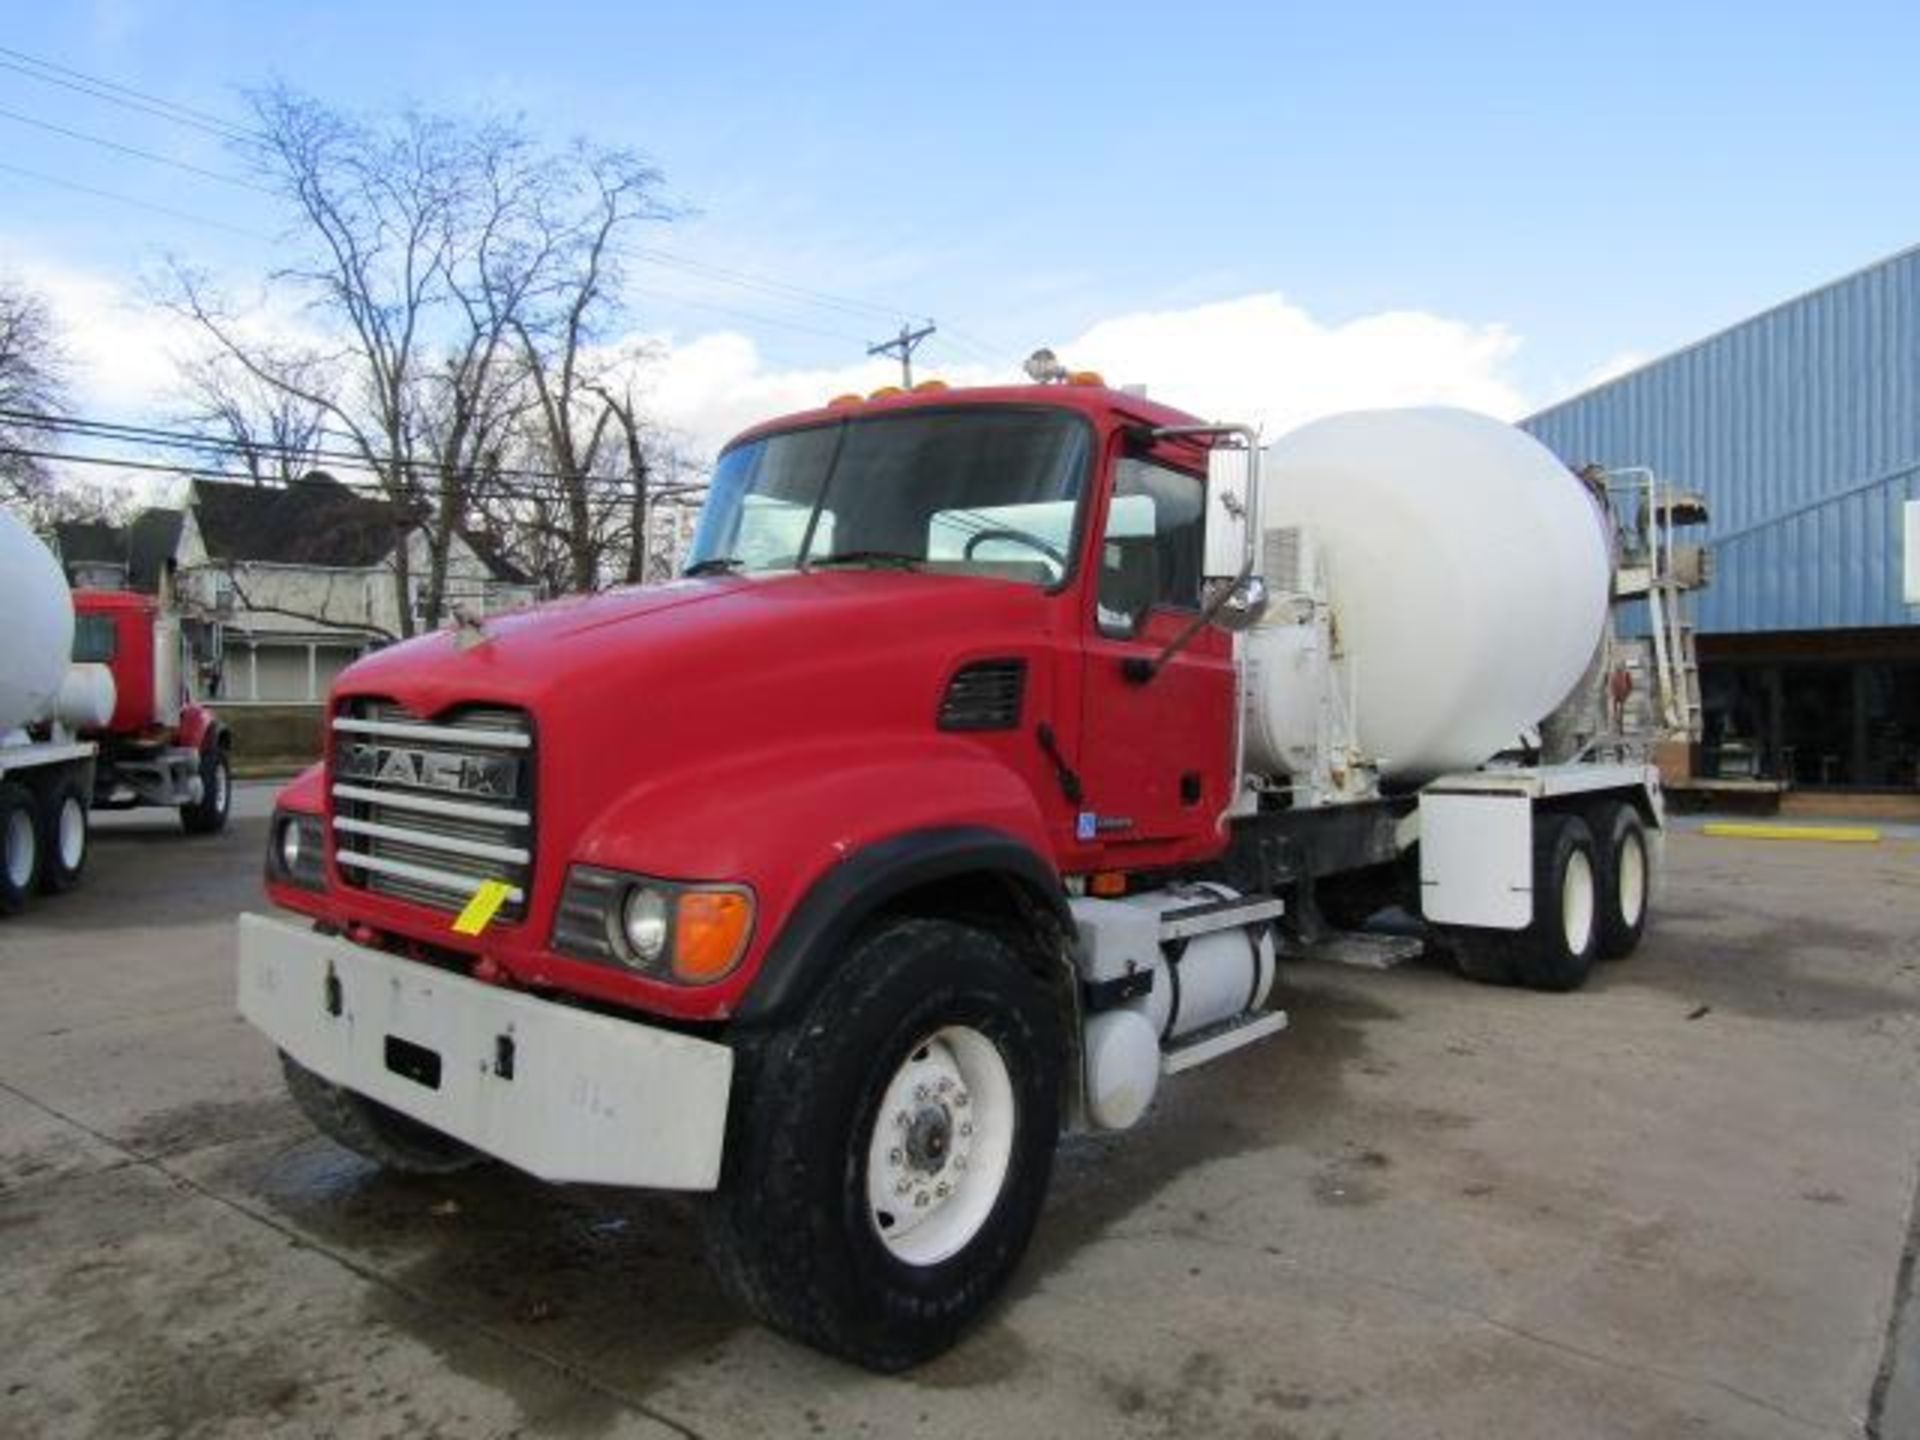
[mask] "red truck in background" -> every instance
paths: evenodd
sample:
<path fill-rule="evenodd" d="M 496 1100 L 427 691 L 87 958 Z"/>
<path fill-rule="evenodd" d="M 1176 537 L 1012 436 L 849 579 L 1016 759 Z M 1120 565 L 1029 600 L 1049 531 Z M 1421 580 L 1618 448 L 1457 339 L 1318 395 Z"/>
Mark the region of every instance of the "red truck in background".
<path fill-rule="evenodd" d="M 360 660 L 333 687 L 327 757 L 281 793 L 270 832 L 267 893 L 291 918 L 241 917 L 239 1005 L 279 1048 L 289 1090 L 320 1130 L 385 1166 L 443 1172 L 491 1155 L 546 1179 L 702 1191 L 710 1255 L 729 1292 L 774 1328 L 873 1368 L 898 1370 L 947 1347 L 1005 1284 L 1034 1230 L 1061 1132 L 1133 1126 L 1167 1077 L 1280 1033 L 1275 958 L 1398 903 L 1479 978 L 1560 990 L 1579 985 L 1596 957 L 1631 951 L 1643 928 L 1662 811 L 1656 773 L 1603 746 L 1547 757 L 1517 717 L 1510 750 L 1448 774 L 1368 752 L 1350 704 L 1337 600 L 1300 527 L 1266 528 L 1258 439 L 1078 376 L 1071 383 L 854 397 L 751 430 L 722 452 L 686 577 L 667 585 L 573 598 L 410 641 Z M 1529 471 L 1579 556 L 1577 621 L 1553 639 L 1571 689 L 1601 636 L 1583 619 L 1605 615 L 1604 540 L 1578 484 L 1518 432 L 1473 418 L 1432 425 L 1439 466 L 1454 434 Z"/>
<path fill-rule="evenodd" d="M 153 596 L 115 591 L 71 590 L 47 548 L 15 517 L 0 510 L 0 614 L 9 629 L 0 656 L 0 915 L 16 914 L 39 891 L 60 892 L 79 884 L 90 849 L 89 811 L 149 806 L 177 808 L 188 834 L 213 833 L 224 827 L 231 801 L 230 734 L 212 711 L 194 701 L 188 688 L 188 661 L 178 623 Z"/>

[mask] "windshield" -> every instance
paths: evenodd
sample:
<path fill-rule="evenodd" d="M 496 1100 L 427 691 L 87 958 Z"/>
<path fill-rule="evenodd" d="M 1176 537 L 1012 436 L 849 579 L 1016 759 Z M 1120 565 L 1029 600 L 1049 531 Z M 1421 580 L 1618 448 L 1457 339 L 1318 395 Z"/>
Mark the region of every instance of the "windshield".
<path fill-rule="evenodd" d="M 978 408 L 877 416 L 766 436 L 726 451 L 716 467 L 688 566 L 689 573 L 736 572 L 871 565 L 980 575 L 1046 586 L 1063 580 L 1069 565 L 1076 509 L 1091 455 L 1089 429 L 1077 415 L 1058 411 Z"/>

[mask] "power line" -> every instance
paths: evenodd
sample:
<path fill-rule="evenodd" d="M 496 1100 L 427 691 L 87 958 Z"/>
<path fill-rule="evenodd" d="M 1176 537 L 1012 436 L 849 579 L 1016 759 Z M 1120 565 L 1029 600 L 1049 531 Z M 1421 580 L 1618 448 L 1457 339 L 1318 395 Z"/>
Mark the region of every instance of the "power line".
<path fill-rule="evenodd" d="M 25 125 L 214 180 L 275 196 L 280 193 L 270 187 L 106 138 L 0 108 L 0 117 Z"/>
<path fill-rule="evenodd" d="M 51 175 L 7 162 L 0 161 L 0 169 L 39 182 L 165 215 L 175 219 L 223 230 L 251 239 L 272 243 L 271 237 L 226 222 Z"/>
<path fill-rule="evenodd" d="M 260 137 L 225 123 L 208 123 L 174 111 L 167 101 L 148 103 L 110 92 L 108 81 L 85 84 L 0 58 L 0 67 L 46 84 L 53 85 L 132 110 L 202 131 L 228 141 L 259 145 L 266 143 Z"/>
<path fill-rule="evenodd" d="M 228 141 L 268 147 L 268 138 L 224 117 L 6 46 L 0 46 L 0 68 L 100 100 L 208 133 Z M 786 281 L 776 277 L 712 264 L 651 247 L 635 247 L 628 252 L 637 261 L 676 270 L 739 288 L 862 317 L 895 319 L 909 312 L 901 308 Z M 142 159 L 270 195 L 279 193 L 259 184 L 99 136 L 2 109 L 5 118 Z M 29 179 L 271 243 L 270 237 L 218 220 L 0 161 L 0 167 Z M 861 343 L 852 335 L 732 307 L 654 292 L 655 299 L 727 315 L 749 322 L 854 344 Z M 999 363 L 1004 352 L 950 327 L 949 348 L 964 347 L 989 363 Z M 909 350 L 903 357 L 903 369 L 910 374 Z"/>
<path fill-rule="evenodd" d="M 177 112 L 186 117 L 231 130 L 241 130 L 238 126 L 224 117 L 161 97 L 6 46 L 0 46 L 0 54 L 39 68 L 60 74 Z"/>
<path fill-rule="evenodd" d="M 471 468 L 422 458 L 396 458 L 384 466 L 358 454 L 267 442 L 255 442 L 73 417 L 50 417 L 0 408 L 0 419 L 30 426 L 43 433 L 114 444 L 137 445 L 214 455 L 288 462 L 330 472 L 328 477 L 343 487 L 390 497 L 391 493 L 384 481 L 343 479 L 330 473 L 338 469 L 380 477 L 391 469 L 429 478 L 462 477 L 464 495 L 500 498 L 555 498 L 577 490 L 623 496 L 631 495 L 632 479 L 596 473 L 570 478 L 556 471 L 511 467 Z M 175 460 L 152 461 L 16 447 L 0 447 L 1 453 L 54 462 L 65 461 L 224 480 L 240 478 L 232 471 Z M 682 490 L 701 488 L 703 481 L 671 487 Z M 290 476 L 285 483 L 317 483 Z M 649 485 L 648 493 L 659 493 L 662 487 Z"/>
<path fill-rule="evenodd" d="M 270 482 L 250 482 L 232 472 L 175 462 L 145 461 L 109 456 L 7 446 L 1 453 L 40 461 L 161 474 L 182 478 L 274 490 L 332 486 L 363 498 L 393 505 L 406 504 L 375 482 L 344 480 L 328 473 L 278 478 Z M 463 486 L 459 497 L 463 502 L 504 501 L 563 501 L 567 494 L 556 486 L 509 486 L 478 481 Z M 644 492 L 649 502 L 697 493 L 708 488 L 705 481 L 646 486 Z M 632 484 L 624 482 L 616 490 L 610 481 L 592 479 L 580 483 L 607 500 L 625 502 L 633 498 Z"/>

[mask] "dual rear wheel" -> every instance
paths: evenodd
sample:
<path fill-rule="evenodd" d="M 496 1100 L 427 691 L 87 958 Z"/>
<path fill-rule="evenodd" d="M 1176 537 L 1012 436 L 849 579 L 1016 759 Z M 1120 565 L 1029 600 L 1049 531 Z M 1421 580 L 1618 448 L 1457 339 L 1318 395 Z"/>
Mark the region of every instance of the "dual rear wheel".
<path fill-rule="evenodd" d="M 73 888 L 81 877 L 91 845 L 87 795 L 81 779 L 68 774 L 34 787 L 14 782 L 0 783 L 0 915 L 16 914 L 25 907 L 36 889 L 56 894 Z"/>
<path fill-rule="evenodd" d="M 1454 926 L 1446 933 L 1461 972 L 1477 980 L 1549 991 L 1570 991 L 1583 985 L 1597 959 L 1623 958 L 1637 946 L 1646 926 L 1651 869 L 1645 825 L 1631 803 L 1604 800 L 1583 812 L 1539 812 L 1535 819 L 1533 855 L 1533 921 L 1524 929 L 1512 932 Z"/>

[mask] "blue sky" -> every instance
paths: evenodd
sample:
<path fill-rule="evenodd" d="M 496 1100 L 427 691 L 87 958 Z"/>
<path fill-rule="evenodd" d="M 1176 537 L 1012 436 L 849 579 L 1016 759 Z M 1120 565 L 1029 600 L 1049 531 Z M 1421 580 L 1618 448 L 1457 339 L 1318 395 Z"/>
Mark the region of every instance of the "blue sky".
<path fill-rule="evenodd" d="M 1204 352 L 1210 335 L 1242 370 L 1298 334 L 1323 347 L 1275 367 L 1270 385 L 1298 383 L 1333 342 L 1352 368 L 1480 366 L 1493 409 L 1545 403 L 1626 357 L 1649 357 L 1920 239 L 1920 88 L 1912 80 L 1920 7 L 1524 6 L 866 5 L 430 4 L 15 4 L 0 44 L 190 106 L 239 117 L 238 88 L 277 74 L 345 107 L 498 108 L 557 136 L 578 132 L 647 151 L 691 214 L 656 243 L 702 260 L 933 316 L 967 338 L 926 358 L 958 366 L 1094 335 L 1132 337 L 1103 351 L 1151 368 L 1162 347 L 1141 315 L 1183 317 L 1181 354 Z M 128 302 L 141 266 L 174 249 L 238 276 L 264 269 L 270 244 L 0 171 L 0 267 L 94 277 Z M 747 350 L 686 380 L 694 390 L 850 365 L 879 322 L 642 268 L 635 273 L 634 324 L 684 346 L 725 334 Z M 0 118 L 0 160 L 249 230 L 273 230 L 264 198 Z M 0 108 L 222 170 L 233 162 L 210 137 L 0 69 Z M 1377 317 L 1405 312 L 1453 327 L 1429 353 Z M 1292 329 L 1237 302 L 1282 296 Z M 693 299 L 753 313 L 752 320 L 686 304 Z M 101 402 L 151 403 L 100 385 Z"/>

